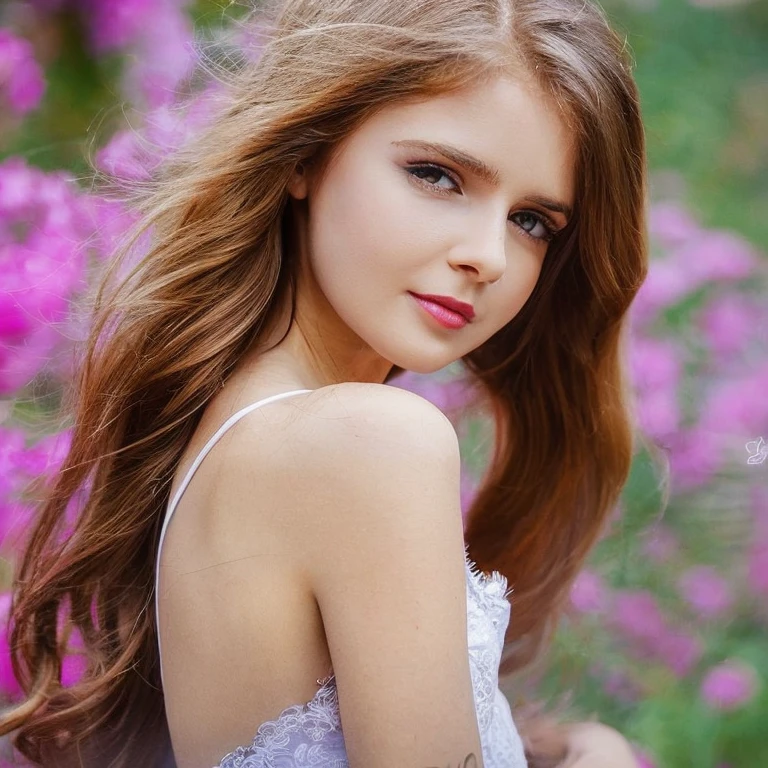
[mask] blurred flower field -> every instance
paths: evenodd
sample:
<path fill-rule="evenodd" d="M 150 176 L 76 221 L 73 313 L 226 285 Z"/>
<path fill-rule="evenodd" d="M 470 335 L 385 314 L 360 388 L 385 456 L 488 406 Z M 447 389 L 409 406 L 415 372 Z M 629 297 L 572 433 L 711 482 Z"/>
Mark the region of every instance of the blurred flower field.
<path fill-rule="evenodd" d="M 507 694 L 560 702 L 573 717 L 597 717 L 630 737 L 645 766 L 669 768 L 752 768 L 768 762 L 768 254 L 768 2 L 753 0 L 611 0 L 605 7 L 634 50 L 645 113 L 652 175 L 650 216 L 651 272 L 632 310 L 628 358 L 638 430 L 637 453 L 621 502 L 587 566 L 574 584 L 570 607 L 548 658 Z M 195 82 L 193 43 L 224 63 L 243 34 L 236 22 L 242 9 L 223 0 L 6 0 L 0 7 L 0 611 L 5 625 L 15 560 L 40 492 L 66 452 L 68 432 L 55 418 L 86 326 L 81 306 L 93 270 L 106 262 L 133 214 L 94 185 L 91 163 L 103 174 L 139 182 L 162 153 L 177 146 L 204 120 L 214 91 Z M 430 377 L 406 374 L 397 382 L 439 404 L 457 424 L 464 452 L 463 504 L 466 511 L 482 473 L 491 435 L 483 416 L 463 409 L 461 370 L 450 369 Z M 0 641 L 0 697 L 8 702 L 17 696 L 5 636 Z M 75 648 L 63 671 L 64 686 L 83 670 Z M 178 95 L 199 94 L 180 105 Z"/>

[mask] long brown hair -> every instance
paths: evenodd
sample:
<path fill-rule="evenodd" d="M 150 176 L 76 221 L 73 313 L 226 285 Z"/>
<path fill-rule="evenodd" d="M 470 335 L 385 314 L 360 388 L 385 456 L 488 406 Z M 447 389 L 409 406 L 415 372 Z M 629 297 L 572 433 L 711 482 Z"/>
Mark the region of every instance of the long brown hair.
<path fill-rule="evenodd" d="M 285 0 L 253 21 L 256 29 L 271 28 L 259 59 L 227 74 L 227 103 L 200 137 L 155 170 L 136 231 L 106 272 L 95 297 L 90 334 L 66 408 L 74 426 L 69 453 L 41 505 L 16 577 L 12 614 L 12 664 L 27 697 L 2 715 L 0 734 L 16 730 L 16 748 L 40 765 L 156 766 L 168 744 L 152 599 L 159 532 L 174 471 L 205 407 L 244 353 L 271 327 L 285 301 L 292 301 L 296 263 L 285 242 L 291 231 L 287 186 L 297 164 L 324 157 L 377 109 L 397 101 L 445 93 L 499 73 L 530 72 L 559 105 L 578 142 L 576 209 L 568 228 L 551 243 L 535 292 L 513 321 L 463 361 L 494 415 L 497 448 L 466 524 L 470 556 L 483 570 L 499 569 L 515 588 L 503 675 L 521 670 L 545 641 L 573 579 L 612 510 L 628 474 L 633 449 L 630 411 L 622 363 L 626 311 L 646 275 L 644 140 L 636 91 L 624 45 L 595 6 L 578 0 Z M 65 690 L 60 681 L 67 626 L 78 629 L 89 663 L 83 680 Z M 114 278 L 143 234 L 152 235 L 146 254 L 123 278 Z M 73 531 L 61 537 L 68 506 L 82 499 Z"/>

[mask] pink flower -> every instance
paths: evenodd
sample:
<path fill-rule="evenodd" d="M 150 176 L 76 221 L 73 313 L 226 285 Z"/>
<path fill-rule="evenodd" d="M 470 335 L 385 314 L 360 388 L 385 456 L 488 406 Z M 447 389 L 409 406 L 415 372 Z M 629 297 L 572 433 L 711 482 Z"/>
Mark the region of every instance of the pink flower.
<path fill-rule="evenodd" d="M 704 651 L 703 644 L 699 638 L 690 634 L 674 630 L 670 630 L 659 638 L 654 649 L 655 655 L 669 667 L 677 677 L 682 678 L 688 675 L 701 658 Z"/>
<path fill-rule="evenodd" d="M 638 394 L 638 423 L 643 432 L 657 440 L 664 440 L 678 431 L 681 423 L 682 415 L 676 392 L 670 389 L 659 389 Z"/>
<path fill-rule="evenodd" d="M 733 599 L 729 585 L 714 569 L 708 566 L 696 566 L 689 569 L 682 574 L 678 582 L 678 588 L 682 596 L 695 612 L 704 618 L 711 619 L 721 616 L 731 607 Z"/>
<path fill-rule="evenodd" d="M 0 550 L 9 554 L 18 551 L 24 542 L 34 515 L 35 508 L 17 501 L 6 501 L 0 500 Z"/>
<path fill-rule="evenodd" d="M 83 199 L 83 204 L 80 209 L 82 219 L 81 228 L 85 231 L 94 233 L 89 238 L 89 244 L 95 252 L 97 257 L 102 260 L 111 259 L 130 226 L 135 223 L 137 217 L 136 212 L 128 209 L 121 202 L 94 196 L 90 196 Z M 115 169 L 116 175 L 120 175 L 119 170 Z"/>
<path fill-rule="evenodd" d="M 661 387 L 675 387 L 679 382 L 682 370 L 683 351 L 677 342 L 667 339 L 663 340 L 638 335 L 631 338 L 630 346 L 630 368 L 634 385 L 639 388 L 645 390 Z"/>
<path fill-rule="evenodd" d="M 654 320 L 660 311 L 677 303 L 693 289 L 690 278 L 682 267 L 668 258 L 651 260 L 648 276 L 638 292 L 631 309 L 634 324 L 644 325 Z"/>
<path fill-rule="evenodd" d="M 140 132 L 131 128 L 119 131 L 113 135 L 108 144 L 97 153 L 97 164 L 100 169 L 117 178 L 132 180 L 143 180 L 148 178 L 151 172 L 167 155 L 180 148 L 200 130 L 210 120 L 215 96 L 215 89 L 210 89 L 182 106 L 162 104 L 147 115 Z"/>
<path fill-rule="evenodd" d="M 630 367 L 637 396 L 639 425 L 644 432 L 657 439 L 663 438 L 676 432 L 680 428 L 681 412 L 677 396 L 677 391 L 682 371 L 683 351 L 678 344 L 668 340 L 660 340 L 636 334 L 632 339 L 630 349 Z"/>
<path fill-rule="evenodd" d="M 90 22 L 91 38 L 94 50 L 100 54 L 122 48 L 134 43 L 150 27 L 157 24 L 154 12 L 158 0 L 82 0 L 84 13 Z"/>
<path fill-rule="evenodd" d="M 767 362 L 740 376 L 731 376 L 713 388 L 702 408 L 701 425 L 715 433 L 738 435 L 739 457 L 743 454 L 744 446 L 743 435 L 752 435 L 768 428 L 768 366 Z"/>
<path fill-rule="evenodd" d="M 56 347 L 64 341 L 63 330 L 70 312 L 70 301 L 75 293 L 85 288 L 86 250 L 83 246 L 88 234 L 82 210 L 83 202 L 72 180 L 64 173 L 46 173 L 30 167 L 19 157 L 0 162 L 0 261 L 3 277 L 3 290 L 0 294 L 0 394 L 12 394 L 32 380 L 50 360 Z"/>
<path fill-rule="evenodd" d="M 678 246 L 698 236 L 702 230 L 689 212 L 676 203 L 667 202 L 654 204 L 649 211 L 649 231 L 653 239 L 657 241 L 666 249 Z"/>
<path fill-rule="evenodd" d="M 696 287 L 714 281 L 726 281 L 741 280 L 750 276 L 759 263 L 758 259 L 752 247 L 742 238 L 730 232 L 709 230 L 701 233 L 699 237 L 690 240 L 675 252 L 673 258 L 674 262 L 686 271 L 691 282 Z"/>
<path fill-rule="evenodd" d="M 63 687 L 71 687 L 81 680 L 87 668 L 88 661 L 86 656 L 83 652 L 83 643 L 80 634 L 77 630 L 73 630 L 69 639 L 68 648 L 69 652 L 64 657 L 62 665 L 62 676 L 61 678 Z"/>
<path fill-rule="evenodd" d="M 35 60 L 33 49 L 29 42 L 14 35 L 7 29 L 0 28 L 0 103 L 5 102 L 17 115 L 22 116 L 36 108 L 39 104 L 45 89 L 45 83 L 41 69 Z"/>
<path fill-rule="evenodd" d="M 20 158 L 11 157 L 0 164 L 0 211 L 2 215 L 0 223 L 4 224 L 7 217 L 26 213 L 29 205 L 33 202 L 38 178 L 38 172 L 30 167 Z"/>
<path fill-rule="evenodd" d="M 2 593 L 0 597 L 0 694 L 11 699 L 17 698 L 23 692 L 13 673 L 7 635 L 9 616 L 12 597 L 10 593 Z"/>
<path fill-rule="evenodd" d="M 698 316 L 697 321 L 707 343 L 718 361 L 725 362 L 729 356 L 742 351 L 754 333 L 763 313 L 759 308 L 750 302 L 746 296 L 734 294 L 725 294 L 712 300 Z"/>
<path fill-rule="evenodd" d="M 716 709 L 728 711 L 744 706 L 754 697 L 758 686 L 758 678 L 754 668 L 743 662 L 734 660 L 724 662 L 710 669 L 705 676 L 701 686 L 701 694 L 706 703 Z"/>
<path fill-rule="evenodd" d="M 588 614 L 603 612 L 607 606 L 608 600 L 608 593 L 603 579 L 595 572 L 589 569 L 584 569 L 578 575 L 571 589 L 570 596 L 571 602 L 577 611 Z"/>
<path fill-rule="evenodd" d="M 65 431 L 48 435 L 40 439 L 32 446 L 26 449 L 19 458 L 18 465 L 19 470 L 31 477 L 39 476 L 45 474 L 51 474 L 57 471 L 68 451 L 72 434 L 70 429 Z"/>
<path fill-rule="evenodd" d="M 667 207 L 656 211 L 651 217 L 652 227 L 656 226 L 656 235 L 665 251 L 671 249 L 665 255 L 651 260 L 648 276 L 638 293 L 632 307 L 633 323 L 641 326 L 655 319 L 659 312 L 676 304 L 690 293 L 709 283 L 717 281 L 728 282 L 741 280 L 752 275 L 760 262 L 753 249 L 743 238 L 725 231 L 697 230 L 695 223 L 682 211 Z"/>
<path fill-rule="evenodd" d="M 678 493 L 701 487 L 707 483 L 722 466 L 723 458 L 723 444 L 718 435 L 709 430 L 699 426 L 685 432 L 679 432 L 670 438 L 669 462 L 672 489 L 674 493 Z"/>
<path fill-rule="evenodd" d="M 641 750 L 635 750 L 635 755 L 638 761 L 638 768 L 656 768 L 656 764 L 647 753 Z"/>
<path fill-rule="evenodd" d="M 466 408 L 469 393 L 465 384 L 459 379 L 442 379 L 433 374 L 420 374 L 408 371 L 393 380 L 392 384 L 396 386 L 417 394 L 432 403 L 444 413 L 449 414 L 453 411 Z"/>
<path fill-rule="evenodd" d="M 615 593 L 614 598 L 612 621 L 616 629 L 630 639 L 639 641 L 645 646 L 653 645 L 666 633 L 666 623 L 654 595 L 647 591 L 640 590 L 636 591 L 620 591 Z"/>
<path fill-rule="evenodd" d="M 62 663 L 62 685 L 65 687 L 71 687 L 79 682 L 82 678 L 87 668 L 87 659 L 84 655 L 77 653 L 70 653 L 65 656 Z"/>
<path fill-rule="evenodd" d="M 153 0 L 151 15 L 154 23 L 145 25 L 134 49 L 136 56 L 125 75 L 125 89 L 134 101 L 145 104 L 151 109 L 175 102 L 178 98 L 177 87 L 190 73 L 195 62 L 194 50 L 192 45 L 193 35 L 192 23 L 184 10 L 185 3 L 178 0 Z"/>
<path fill-rule="evenodd" d="M 23 453 L 25 449 L 25 434 L 23 429 L 0 427 L 0 496 L 10 495 L 18 491 L 21 485 L 19 481 L 18 468 L 22 461 Z"/>
<path fill-rule="evenodd" d="M 644 554 L 653 560 L 660 563 L 667 562 L 679 551 L 679 543 L 674 533 L 667 527 L 660 524 L 657 524 L 646 531 L 646 538 L 642 547 Z"/>
<path fill-rule="evenodd" d="M 42 325 L 34 330 L 18 344 L 0 343 L 0 396 L 12 394 L 18 391 L 31 382 L 50 361 L 54 350 L 62 341 L 62 335 L 52 326 Z"/>
<path fill-rule="evenodd" d="M 146 158 L 143 156 L 138 137 L 132 130 L 123 130 L 114 134 L 108 144 L 96 153 L 96 164 L 99 169 L 116 178 L 131 180 L 146 180 L 149 176 Z"/>
<path fill-rule="evenodd" d="M 34 506 L 23 502 L 20 495 L 25 489 L 33 478 L 43 477 L 55 471 L 63 460 L 69 445 L 71 434 L 69 430 L 43 438 L 30 448 L 25 448 L 25 432 L 20 429 L 9 429 L 0 427 L 0 546 L 6 552 L 10 552 L 17 548 L 25 536 L 35 511 Z"/>
<path fill-rule="evenodd" d="M 637 701 L 641 697 L 642 691 L 635 681 L 623 670 L 619 669 L 612 669 L 603 674 L 603 689 L 607 695 L 623 703 L 632 703 Z"/>

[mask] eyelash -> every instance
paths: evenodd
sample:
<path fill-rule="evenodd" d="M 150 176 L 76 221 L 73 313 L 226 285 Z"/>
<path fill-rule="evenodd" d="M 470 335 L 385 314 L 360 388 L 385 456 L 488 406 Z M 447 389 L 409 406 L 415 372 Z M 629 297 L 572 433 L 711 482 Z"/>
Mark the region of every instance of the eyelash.
<path fill-rule="evenodd" d="M 460 186 L 453 173 L 441 165 L 433 163 L 412 163 L 405 169 L 415 182 L 440 194 L 445 195 L 450 194 L 454 191 L 438 188 L 436 184 L 424 180 L 415 175 L 413 171 L 425 170 L 444 175 L 452 181 L 456 186 Z M 521 226 L 517 225 L 523 235 L 536 243 L 544 242 L 549 243 L 560 232 L 561 228 L 556 226 L 551 219 L 538 211 L 530 210 L 516 212 L 535 217 L 539 221 L 548 233 L 542 237 L 535 237 Z"/>

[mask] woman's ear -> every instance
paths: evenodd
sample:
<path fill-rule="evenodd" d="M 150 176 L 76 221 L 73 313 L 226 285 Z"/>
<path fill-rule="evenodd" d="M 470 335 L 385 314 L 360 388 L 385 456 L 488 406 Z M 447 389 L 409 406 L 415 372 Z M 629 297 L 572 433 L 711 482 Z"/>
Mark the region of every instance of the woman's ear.
<path fill-rule="evenodd" d="M 308 177 L 307 170 L 304 164 L 299 163 L 291 176 L 287 189 L 291 197 L 298 200 L 306 198 L 308 193 Z"/>

